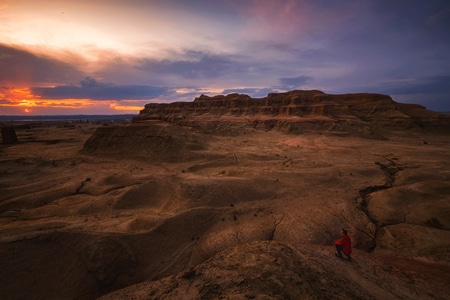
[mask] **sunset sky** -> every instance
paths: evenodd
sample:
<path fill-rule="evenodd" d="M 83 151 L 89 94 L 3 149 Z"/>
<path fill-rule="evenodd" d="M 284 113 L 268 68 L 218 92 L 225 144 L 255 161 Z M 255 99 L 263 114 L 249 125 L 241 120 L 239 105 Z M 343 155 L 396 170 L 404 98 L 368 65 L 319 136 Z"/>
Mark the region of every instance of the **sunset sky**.
<path fill-rule="evenodd" d="M 302 89 L 318 89 L 330 94 L 371 92 L 391 95 L 397 102 L 421 104 L 434 111 L 450 111 L 450 1 L 446 0 L 148 0 L 54 0 L 0 0 L 0 115 L 109 114 L 137 113 L 149 102 L 191 101 L 201 94 L 215 95 L 235 92 L 248 94 L 253 97 L 265 97 L 268 93 Z"/>

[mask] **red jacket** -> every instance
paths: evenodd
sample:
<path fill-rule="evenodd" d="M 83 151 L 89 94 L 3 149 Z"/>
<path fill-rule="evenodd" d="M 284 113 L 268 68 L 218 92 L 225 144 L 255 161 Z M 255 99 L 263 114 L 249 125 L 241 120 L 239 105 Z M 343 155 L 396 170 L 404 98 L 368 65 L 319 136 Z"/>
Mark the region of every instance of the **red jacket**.
<path fill-rule="evenodd" d="M 335 245 L 343 245 L 342 252 L 348 255 L 351 255 L 352 250 L 351 247 L 351 241 L 349 236 L 347 235 L 343 235 L 341 239 L 341 240 L 335 242 Z"/>

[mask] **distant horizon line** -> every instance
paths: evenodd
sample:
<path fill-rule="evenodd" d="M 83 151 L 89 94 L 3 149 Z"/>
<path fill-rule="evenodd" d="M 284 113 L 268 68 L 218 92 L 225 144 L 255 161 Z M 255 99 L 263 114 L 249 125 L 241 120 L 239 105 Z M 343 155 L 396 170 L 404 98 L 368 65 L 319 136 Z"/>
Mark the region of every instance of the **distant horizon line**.
<path fill-rule="evenodd" d="M 0 121 L 6 122 L 11 121 L 62 121 L 83 120 L 101 120 L 116 119 L 120 119 L 131 118 L 139 114 L 76 114 L 74 115 L 0 115 Z"/>
<path fill-rule="evenodd" d="M 139 115 L 137 114 L 44 114 L 40 115 L 36 114 L 29 114 L 25 115 L 16 114 L 12 115 L 0 115 L 0 119 L 2 117 L 43 117 L 68 116 L 130 116 Z"/>
<path fill-rule="evenodd" d="M 106 118 L 113 117 L 131 117 L 140 115 L 138 114 L 53 114 L 37 115 L 33 115 L 29 114 L 31 115 L 0 115 L 0 120 L 10 120 L 11 118 L 28 119 L 50 118 L 61 118 L 61 119 L 70 117 L 72 118 L 93 117 L 108 117 Z M 446 114 L 450 114 L 450 111 L 436 111 L 439 113 Z"/>

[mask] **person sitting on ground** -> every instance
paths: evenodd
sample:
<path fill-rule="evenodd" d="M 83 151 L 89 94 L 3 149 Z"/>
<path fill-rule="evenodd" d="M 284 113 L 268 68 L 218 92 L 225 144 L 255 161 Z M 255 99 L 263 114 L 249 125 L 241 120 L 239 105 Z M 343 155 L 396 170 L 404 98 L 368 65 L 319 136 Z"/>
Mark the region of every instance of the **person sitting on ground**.
<path fill-rule="evenodd" d="M 335 246 L 337 251 L 336 256 L 340 258 L 343 258 L 342 253 L 344 253 L 349 261 L 352 260 L 351 255 L 352 250 L 351 245 L 351 240 L 349 236 L 347 234 L 347 230 L 343 229 L 342 228 L 341 234 L 342 238 L 338 241 L 335 242 Z"/>

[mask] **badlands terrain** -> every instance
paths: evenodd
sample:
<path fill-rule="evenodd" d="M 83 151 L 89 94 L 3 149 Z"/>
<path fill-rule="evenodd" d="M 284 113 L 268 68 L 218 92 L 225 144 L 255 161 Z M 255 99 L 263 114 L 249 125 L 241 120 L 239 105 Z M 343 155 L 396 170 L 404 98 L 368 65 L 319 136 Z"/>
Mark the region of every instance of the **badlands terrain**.
<path fill-rule="evenodd" d="M 370 94 L 328 95 L 318 91 L 293 91 L 258 99 L 236 94 L 212 97 L 201 96 L 192 102 L 148 105 L 128 124 L 72 122 L 13 124 L 19 142 L 0 146 L 0 294 L 2 299 L 194 299 L 450 299 L 450 118 L 416 105 L 399 104 L 387 96 Z M 347 229 L 353 243 L 353 262 L 335 258 L 334 241 L 339 240 L 341 228 Z"/>

